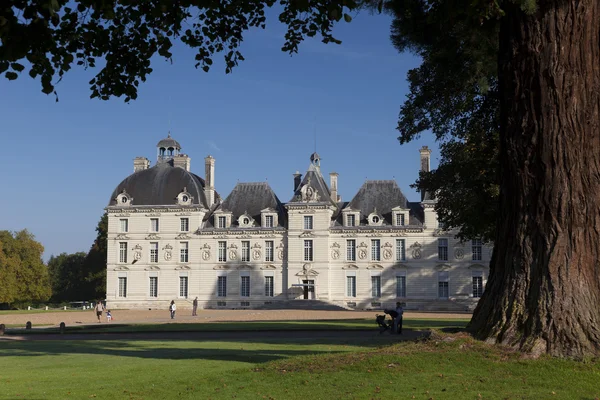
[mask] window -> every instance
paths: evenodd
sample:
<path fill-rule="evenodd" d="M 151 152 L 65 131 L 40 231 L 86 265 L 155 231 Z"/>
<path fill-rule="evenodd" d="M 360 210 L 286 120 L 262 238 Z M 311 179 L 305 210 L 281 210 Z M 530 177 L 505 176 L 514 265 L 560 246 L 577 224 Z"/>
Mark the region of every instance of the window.
<path fill-rule="evenodd" d="M 379 276 L 373 276 L 371 277 L 372 289 L 372 297 L 378 298 L 381 297 L 381 277 Z"/>
<path fill-rule="evenodd" d="M 402 298 L 406 297 L 406 278 L 405 274 L 401 274 L 396 276 L 396 297 L 400 297 Z"/>
<path fill-rule="evenodd" d="M 249 262 L 250 260 L 250 242 L 248 241 L 242 241 L 241 261 L 244 262 Z"/>
<path fill-rule="evenodd" d="M 274 258 L 274 242 L 272 241 L 265 241 L 265 261 L 268 262 L 273 262 Z"/>
<path fill-rule="evenodd" d="M 347 297 L 356 297 L 356 276 L 347 276 Z"/>
<path fill-rule="evenodd" d="M 304 230 L 312 230 L 313 228 L 313 216 L 304 216 Z"/>
<path fill-rule="evenodd" d="M 218 216 L 218 228 L 226 228 L 226 216 Z"/>
<path fill-rule="evenodd" d="M 226 250 L 227 242 L 225 241 L 219 241 L 218 244 L 218 261 L 221 262 L 225 262 L 227 261 L 227 257 Z"/>
<path fill-rule="evenodd" d="M 188 277 L 186 276 L 180 276 L 179 279 L 179 297 L 186 298 L 188 297 Z"/>
<path fill-rule="evenodd" d="M 122 263 L 127 263 L 127 242 L 120 242 L 119 245 L 119 262 Z"/>
<path fill-rule="evenodd" d="M 120 219 L 120 232 L 126 233 L 127 231 L 128 233 L 128 219 Z"/>
<path fill-rule="evenodd" d="M 406 259 L 406 250 L 405 239 L 396 239 L 396 261 L 405 261 Z"/>
<path fill-rule="evenodd" d="M 150 277 L 149 280 L 149 296 L 152 297 L 158 297 L 158 277 Z"/>
<path fill-rule="evenodd" d="M 240 296 L 245 297 L 249 297 L 250 295 L 250 276 L 241 276 L 241 281 Z"/>
<path fill-rule="evenodd" d="M 348 214 L 347 217 L 347 226 L 353 227 L 356 226 L 355 219 L 355 215 L 353 214 Z"/>
<path fill-rule="evenodd" d="M 180 221 L 180 228 L 181 232 L 188 232 L 189 230 L 189 218 L 181 218 Z"/>
<path fill-rule="evenodd" d="M 472 240 L 472 260 L 475 261 L 481 261 L 482 259 L 482 240 L 480 239 L 476 239 Z"/>
<path fill-rule="evenodd" d="M 440 260 L 447 261 L 448 259 L 448 239 L 438 239 L 438 259 Z"/>
<path fill-rule="evenodd" d="M 217 285 L 218 289 L 217 296 L 220 297 L 226 297 L 227 293 L 227 277 L 225 276 L 219 276 Z"/>
<path fill-rule="evenodd" d="M 481 271 L 475 271 L 477 272 L 473 272 L 472 281 L 473 289 L 473 293 L 472 293 L 474 298 L 479 298 L 482 296 L 483 292 L 483 275 Z"/>
<path fill-rule="evenodd" d="M 396 216 L 396 225 L 399 226 L 404 226 L 405 224 L 405 214 L 402 213 L 398 213 L 394 216 Z"/>
<path fill-rule="evenodd" d="M 350 240 L 347 240 L 347 261 L 356 261 L 356 240 L 352 239 L 348 239 Z"/>
<path fill-rule="evenodd" d="M 304 261 L 313 261 L 313 241 L 311 240 L 304 240 Z"/>
<path fill-rule="evenodd" d="M 158 242 L 151 242 L 150 245 L 150 262 L 153 263 L 157 263 L 158 261 Z"/>
<path fill-rule="evenodd" d="M 185 263 L 189 262 L 188 261 L 188 242 L 180 242 L 180 262 Z"/>
<path fill-rule="evenodd" d="M 371 220 L 373 224 L 374 223 L 375 224 L 379 223 L 380 219 L 378 216 L 373 216 Z"/>
<path fill-rule="evenodd" d="M 448 272 L 439 272 L 438 275 L 438 297 L 440 298 L 447 299 L 449 296 L 449 276 Z"/>
<path fill-rule="evenodd" d="M 438 229 L 440 229 L 444 230 L 445 228 L 445 224 L 442 222 L 438 220 Z"/>
<path fill-rule="evenodd" d="M 265 276 L 265 296 L 268 297 L 273 297 L 274 295 L 274 277 L 272 276 Z"/>
<path fill-rule="evenodd" d="M 265 216 L 265 227 L 270 228 L 272 228 L 274 225 L 274 218 L 272 215 L 269 215 Z"/>
<path fill-rule="evenodd" d="M 150 231 L 153 232 L 159 232 L 159 219 L 157 218 L 151 218 L 150 221 Z"/>
<path fill-rule="evenodd" d="M 127 295 L 127 277 L 119 277 L 118 280 L 118 293 L 119 297 L 126 297 Z"/>
<path fill-rule="evenodd" d="M 380 250 L 380 240 L 378 239 L 372 239 L 371 242 L 371 260 L 374 261 L 380 261 L 380 255 L 381 257 Z"/>

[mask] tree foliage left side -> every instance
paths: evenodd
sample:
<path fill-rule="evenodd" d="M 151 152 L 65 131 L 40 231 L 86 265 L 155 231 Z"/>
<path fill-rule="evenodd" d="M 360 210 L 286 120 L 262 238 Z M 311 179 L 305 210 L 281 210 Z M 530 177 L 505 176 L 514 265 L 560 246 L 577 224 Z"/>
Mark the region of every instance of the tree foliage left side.
<path fill-rule="evenodd" d="M 11 304 L 24 301 L 45 301 L 50 297 L 51 293 L 48 271 L 42 259 L 44 249 L 42 245 L 36 241 L 33 235 L 25 230 L 17 232 L 0 231 L 0 303 Z"/>
<path fill-rule="evenodd" d="M 325 43 L 341 43 L 332 34 L 333 25 L 340 20 L 351 21 L 349 13 L 359 5 L 353 0 L 251 0 L 247 1 L 231 0 L 157 0 L 149 1 L 127 0 L 4 0 L 0 4 L 0 73 L 10 80 L 16 79 L 26 71 L 33 78 L 40 79 L 43 93 L 54 93 L 56 83 L 75 65 L 86 68 L 101 65 L 99 73 L 90 81 L 91 97 L 104 99 L 124 96 L 126 101 L 136 98 L 139 84 L 152 72 L 151 59 L 157 55 L 170 61 L 173 44 L 178 41 L 196 50 L 194 65 L 207 72 L 210 68 L 215 54 L 224 53 L 225 67 L 227 74 L 244 58 L 239 49 L 246 31 L 252 28 L 266 28 L 266 9 L 276 6 L 280 7 L 279 21 L 288 26 L 282 50 L 291 54 L 298 51 L 298 47 L 304 38 L 320 35 Z"/>

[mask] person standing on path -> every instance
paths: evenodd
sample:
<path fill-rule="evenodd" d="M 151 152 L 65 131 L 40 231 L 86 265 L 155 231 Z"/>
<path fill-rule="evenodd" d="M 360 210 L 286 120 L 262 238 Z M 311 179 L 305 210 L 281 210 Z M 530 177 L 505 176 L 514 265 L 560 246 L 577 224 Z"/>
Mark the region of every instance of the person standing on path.
<path fill-rule="evenodd" d="M 98 321 L 98 323 L 101 323 L 101 319 L 104 308 L 102 301 L 98 301 L 94 309 L 96 313 Z"/>
<path fill-rule="evenodd" d="M 193 301 L 193 307 L 192 316 L 197 316 L 198 299 L 198 297 L 196 297 Z"/>
<path fill-rule="evenodd" d="M 169 307 L 171 319 L 174 319 L 176 311 L 176 306 L 174 300 L 172 300 Z"/>
<path fill-rule="evenodd" d="M 394 332 L 399 333 L 397 334 L 402 334 L 403 316 L 403 310 L 402 303 L 398 302 L 396 304 L 396 308 L 395 310 L 397 314 L 396 318 L 394 320 Z"/>

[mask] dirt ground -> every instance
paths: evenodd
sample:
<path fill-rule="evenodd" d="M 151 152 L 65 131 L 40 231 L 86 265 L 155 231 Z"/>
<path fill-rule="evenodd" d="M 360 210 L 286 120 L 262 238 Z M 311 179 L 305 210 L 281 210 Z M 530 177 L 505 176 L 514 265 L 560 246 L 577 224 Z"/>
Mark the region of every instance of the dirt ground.
<path fill-rule="evenodd" d="M 116 310 L 111 312 L 115 323 L 193 323 L 224 321 L 271 321 L 294 320 L 324 320 L 347 319 L 373 319 L 378 312 L 374 311 L 333 311 L 311 310 L 198 310 L 198 316 L 191 316 L 191 310 L 178 311 L 175 319 L 171 321 L 168 310 Z M 25 326 L 26 322 L 31 321 L 33 327 L 40 326 L 58 326 L 62 321 L 67 325 L 98 324 L 96 316 L 92 309 L 87 311 L 67 311 L 35 313 L 13 313 L 0 315 L 0 323 L 8 325 L 21 325 Z M 472 314 L 428 313 L 405 312 L 404 318 L 455 319 L 461 319 L 470 318 Z M 100 323 L 107 323 L 104 313 Z"/>

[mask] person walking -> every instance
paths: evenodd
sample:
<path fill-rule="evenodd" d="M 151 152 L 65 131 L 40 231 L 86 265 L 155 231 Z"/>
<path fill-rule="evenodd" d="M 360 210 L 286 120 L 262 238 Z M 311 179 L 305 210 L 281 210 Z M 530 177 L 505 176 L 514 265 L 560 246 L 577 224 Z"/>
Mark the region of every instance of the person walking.
<path fill-rule="evenodd" d="M 396 310 L 397 315 L 394 319 L 394 332 L 399 333 L 397 334 L 402 334 L 403 316 L 403 309 L 402 304 L 401 302 L 397 302 L 395 312 Z"/>
<path fill-rule="evenodd" d="M 98 321 L 98 323 L 101 323 L 101 319 L 104 308 L 102 301 L 98 301 L 94 309 L 96 313 Z"/>
<path fill-rule="evenodd" d="M 197 316 L 198 299 L 198 297 L 196 297 L 193 301 L 193 305 L 192 316 Z"/>
<path fill-rule="evenodd" d="M 176 306 L 174 300 L 172 300 L 169 307 L 171 319 L 174 319 L 176 311 Z"/>

